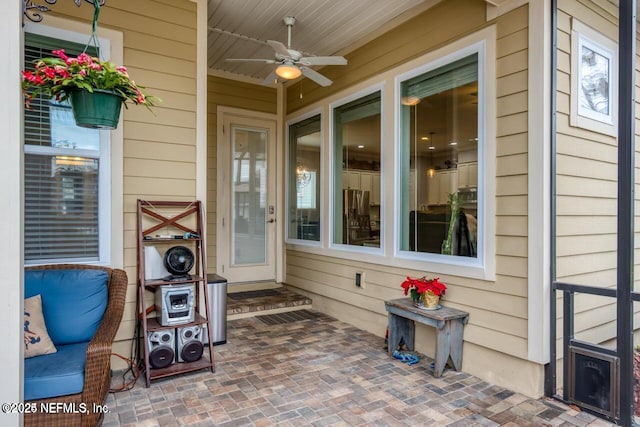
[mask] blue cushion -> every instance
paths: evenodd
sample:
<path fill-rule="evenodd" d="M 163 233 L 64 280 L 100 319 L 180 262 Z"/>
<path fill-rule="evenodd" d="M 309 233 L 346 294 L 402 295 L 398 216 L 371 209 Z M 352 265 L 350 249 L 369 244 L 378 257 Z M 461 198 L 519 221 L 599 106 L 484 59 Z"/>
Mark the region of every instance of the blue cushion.
<path fill-rule="evenodd" d="M 40 294 L 42 298 L 43 313 L 48 333 L 56 346 L 90 341 L 99 326 L 106 308 L 108 294 L 107 283 L 108 275 L 105 271 L 88 269 L 74 270 L 53 270 L 25 270 L 25 298 Z"/>
<path fill-rule="evenodd" d="M 24 400 L 30 400 L 61 396 L 80 393 L 83 389 L 86 352 L 89 342 L 81 343 L 58 346 L 56 353 L 29 358 L 24 360 Z"/>

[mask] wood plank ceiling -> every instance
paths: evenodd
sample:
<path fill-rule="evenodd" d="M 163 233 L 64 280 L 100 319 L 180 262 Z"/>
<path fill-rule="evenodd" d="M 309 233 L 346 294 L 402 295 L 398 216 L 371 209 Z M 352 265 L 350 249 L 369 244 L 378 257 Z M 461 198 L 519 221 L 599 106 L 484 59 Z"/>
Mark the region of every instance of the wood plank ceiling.
<path fill-rule="evenodd" d="M 285 16 L 293 16 L 297 19 L 292 31 L 292 47 L 308 56 L 344 55 L 366 42 L 432 6 L 442 0 L 302 0 L 210 0 L 208 4 L 208 65 L 210 70 L 227 77 L 260 82 L 272 72 L 275 66 L 267 64 L 227 62 L 226 58 L 257 58 L 274 59 L 274 50 L 263 42 L 267 40 L 277 40 L 287 45 L 287 28 L 282 21 Z"/>

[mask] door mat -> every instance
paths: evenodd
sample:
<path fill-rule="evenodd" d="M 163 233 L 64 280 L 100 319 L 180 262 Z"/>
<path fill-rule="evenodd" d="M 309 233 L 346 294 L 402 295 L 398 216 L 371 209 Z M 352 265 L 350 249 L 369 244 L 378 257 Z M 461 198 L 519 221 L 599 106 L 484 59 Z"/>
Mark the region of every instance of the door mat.
<path fill-rule="evenodd" d="M 306 310 L 298 310 L 281 313 L 267 315 L 257 316 L 255 318 L 268 325 L 273 325 L 291 323 L 304 320 L 326 319 L 329 317 L 321 313 L 304 309 Z"/>
<path fill-rule="evenodd" d="M 266 289 L 262 290 L 246 291 L 242 292 L 230 293 L 227 294 L 228 298 L 236 300 L 245 300 L 254 298 L 267 297 L 277 296 L 281 295 L 280 291 L 276 289 Z"/>

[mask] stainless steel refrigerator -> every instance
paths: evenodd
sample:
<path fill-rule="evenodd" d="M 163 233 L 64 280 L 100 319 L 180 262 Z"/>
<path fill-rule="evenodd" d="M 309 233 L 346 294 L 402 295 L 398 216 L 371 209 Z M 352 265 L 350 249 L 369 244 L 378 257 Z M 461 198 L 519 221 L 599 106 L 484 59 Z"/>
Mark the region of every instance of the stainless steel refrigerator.
<path fill-rule="evenodd" d="M 350 189 L 345 189 L 343 192 L 343 244 L 360 245 L 366 240 L 371 238 L 371 232 L 369 206 L 370 191 Z"/>

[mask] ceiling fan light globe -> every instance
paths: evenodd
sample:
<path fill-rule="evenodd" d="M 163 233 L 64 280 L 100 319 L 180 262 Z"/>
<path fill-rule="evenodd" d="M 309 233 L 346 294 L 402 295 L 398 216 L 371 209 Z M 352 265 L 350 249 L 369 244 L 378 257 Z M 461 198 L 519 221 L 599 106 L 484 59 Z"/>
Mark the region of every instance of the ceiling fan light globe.
<path fill-rule="evenodd" d="M 277 67 L 275 71 L 278 76 L 284 79 L 293 79 L 298 78 L 301 74 L 301 70 L 297 67 L 290 65 L 284 64 Z"/>

